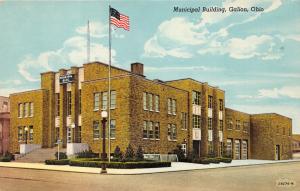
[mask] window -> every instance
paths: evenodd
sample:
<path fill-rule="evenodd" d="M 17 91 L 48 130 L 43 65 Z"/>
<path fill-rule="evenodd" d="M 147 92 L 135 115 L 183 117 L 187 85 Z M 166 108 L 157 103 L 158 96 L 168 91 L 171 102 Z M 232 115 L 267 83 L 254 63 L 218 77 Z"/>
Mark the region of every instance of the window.
<path fill-rule="evenodd" d="M 29 103 L 25 103 L 24 108 L 24 116 L 27 117 L 29 116 Z"/>
<path fill-rule="evenodd" d="M 172 104 L 171 101 L 172 103 L 171 99 L 168 99 L 168 114 L 171 114 L 172 107 L 171 104 Z"/>
<path fill-rule="evenodd" d="M 148 93 L 150 94 L 148 94 L 149 100 L 149 110 L 152 111 L 153 111 L 153 94 Z"/>
<path fill-rule="evenodd" d="M 29 116 L 32 117 L 33 117 L 34 113 L 34 103 L 30 102 L 29 107 L 30 107 L 29 112 Z"/>
<path fill-rule="evenodd" d="M 223 131 L 224 127 L 223 129 L 223 120 L 219 120 L 219 126 L 220 124 L 219 129 L 219 131 Z"/>
<path fill-rule="evenodd" d="M 192 103 L 196 105 L 201 105 L 200 100 L 201 102 L 200 97 L 200 92 L 194 91 L 192 91 Z"/>
<path fill-rule="evenodd" d="M 159 112 L 159 96 L 157 95 L 155 95 L 155 111 L 158 112 Z"/>
<path fill-rule="evenodd" d="M 21 118 L 23 117 L 23 104 L 21 103 L 19 104 L 18 105 L 18 117 Z"/>
<path fill-rule="evenodd" d="M 21 127 L 18 127 L 18 140 L 20 143 L 23 139 L 23 127 L 19 126 Z"/>
<path fill-rule="evenodd" d="M 187 151 L 186 144 L 181 144 L 181 148 L 184 153 L 185 157 L 187 153 Z"/>
<path fill-rule="evenodd" d="M 208 108 L 212 108 L 213 102 L 213 96 L 208 96 Z"/>
<path fill-rule="evenodd" d="M 33 139 L 33 135 L 34 131 L 33 130 L 33 126 L 29 126 L 29 141 L 31 141 L 32 143 Z"/>
<path fill-rule="evenodd" d="M 110 96 L 111 101 L 110 105 L 110 109 L 115 109 L 116 107 L 116 91 L 111 91 L 111 98 Z"/>
<path fill-rule="evenodd" d="M 21 117 L 26 117 L 26 103 L 23 103 L 23 116 Z"/>
<path fill-rule="evenodd" d="M 147 125 L 147 121 L 144 121 L 143 128 L 143 138 L 148 138 L 148 134 Z"/>
<path fill-rule="evenodd" d="M 168 140 L 176 140 L 177 136 L 177 129 L 175 124 L 168 124 Z"/>
<path fill-rule="evenodd" d="M 212 118 L 208 118 L 208 130 L 212 130 Z"/>
<path fill-rule="evenodd" d="M 213 142 L 212 141 L 208 141 L 208 152 L 209 154 L 213 154 Z"/>
<path fill-rule="evenodd" d="M 154 138 L 153 123 L 152 121 L 148 121 L 148 126 L 149 132 L 148 130 L 149 134 L 149 138 L 152 139 Z"/>
<path fill-rule="evenodd" d="M 243 122 L 243 132 L 248 133 L 249 131 L 249 123 L 247 122 Z"/>
<path fill-rule="evenodd" d="M 241 128 L 241 124 L 240 120 L 236 120 L 236 130 L 240 130 Z"/>
<path fill-rule="evenodd" d="M 112 139 L 116 138 L 115 134 L 116 136 L 116 120 L 114 119 L 112 119 L 110 123 L 110 138 L 114 138 Z"/>
<path fill-rule="evenodd" d="M 219 110 L 222 111 L 223 111 L 223 106 L 224 108 L 223 104 L 223 100 L 221 99 L 219 99 Z"/>
<path fill-rule="evenodd" d="M 82 107 L 81 96 L 82 98 L 81 94 L 81 90 L 79 90 L 79 114 L 81 114 Z"/>
<path fill-rule="evenodd" d="M 67 115 L 71 115 L 72 113 L 72 102 L 71 91 L 68 91 L 67 94 L 67 106 L 68 104 L 67 111 Z"/>
<path fill-rule="evenodd" d="M 182 112 L 181 115 L 181 128 L 183 129 L 187 129 L 187 113 Z"/>
<path fill-rule="evenodd" d="M 226 121 L 227 125 L 227 130 L 232 130 L 233 128 L 233 124 L 232 119 L 229 119 Z"/>
<path fill-rule="evenodd" d="M 81 126 L 78 126 L 78 143 L 81 143 L 81 135 L 82 131 Z"/>
<path fill-rule="evenodd" d="M 60 129 L 61 128 L 57 127 L 55 129 L 56 139 L 56 143 L 59 139 L 60 135 Z"/>
<path fill-rule="evenodd" d="M 94 110 L 99 110 L 99 104 L 100 106 L 99 101 L 100 93 L 94 93 Z"/>
<path fill-rule="evenodd" d="M 176 115 L 176 109 L 177 111 L 176 106 L 176 100 L 173 99 L 172 102 L 172 114 L 175 115 Z"/>
<path fill-rule="evenodd" d="M 100 132 L 99 121 L 93 121 L 93 138 L 94 140 L 98 140 L 100 137 Z"/>
<path fill-rule="evenodd" d="M 227 139 L 227 148 L 226 146 L 227 155 L 230 157 L 232 157 L 232 139 Z"/>
<path fill-rule="evenodd" d="M 160 139 L 160 126 L 159 122 L 156 122 L 155 125 L 155 136 L 154 134 L 155 138 L 156 139 Z"/>
<path fill-rule="evenodd" d="M 102 92 L 102 110 L 107 110 L 108 104 L 108 93 L 106 92 Z"/>
<path fill-rule="evenodd" d="M 201 116 L 197 115 L 193 115 L 193 128 L 201 128 Z"/>
<path fill-rule="evenodd" d="M 143 94 L 143 106 L 144 110 L 148 110 L 147 105 L 147 94 L 145 91 Z"/>
<path fill-rule="evenodd" d="M 61 94 L 57 93 L 55 95 L 55 114 L 56 118 L 58 116 L 60 116 L 60 95 Z"/>
<path fill-rule="evenodd" d="M 67 127 L 67 143 L 71 143 L 72 141 L 72 129 L 69 127 Z"/>

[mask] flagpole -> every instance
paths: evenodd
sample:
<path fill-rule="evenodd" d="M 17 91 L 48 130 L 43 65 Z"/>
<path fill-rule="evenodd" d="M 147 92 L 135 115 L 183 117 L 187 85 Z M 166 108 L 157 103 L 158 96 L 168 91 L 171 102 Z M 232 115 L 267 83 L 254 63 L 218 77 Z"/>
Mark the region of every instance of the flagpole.
<path fill-rule="evenodd" d="M 110 134 L 111 120 L 111 112 L 110 108 L 111 104 L 111 72 L 111 23 L 110 19 L 111 15 L 111 7 L 109 4 L 109 58 L 108 75 L 108 162 L 110 162 L 111 146 Z"/>

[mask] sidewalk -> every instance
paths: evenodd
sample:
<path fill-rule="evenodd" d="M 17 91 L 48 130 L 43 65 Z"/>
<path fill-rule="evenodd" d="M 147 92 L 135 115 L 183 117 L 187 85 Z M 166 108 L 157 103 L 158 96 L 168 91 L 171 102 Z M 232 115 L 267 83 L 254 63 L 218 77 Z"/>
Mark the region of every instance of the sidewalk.
<path fill-rule="evenodd" d="M 190 163 L 176 162 L 172 162 L 172 167 L 156 168 L 132 169 L 107 169 L 107 174 L 116 175 L 131 175 L 144 174 L 159 173 L 168 172 L 185 171 L 192 170 L 209 169 L 222 168 L 233 167 L 244 166 L 259 165 L 268 164 L 281 163 L 296 162 L 300 162 L 300 159 L 296 159 L 292 160 L 283 160 L 279 161 L 263 160 L 233 160 L 232 163 L 226 164 L 228 163 L 212 164 L 207 165 Z M 18 168 L 29 169 L 47 170 L 58 171 L 84 173 L 99 174 L 101 170 L 100 168 L 78 167 L 71 166 L 67 165 L 47 165 L 40 163 L 30 163 L 8 162 L 0 162 L 0 167 Z"/>

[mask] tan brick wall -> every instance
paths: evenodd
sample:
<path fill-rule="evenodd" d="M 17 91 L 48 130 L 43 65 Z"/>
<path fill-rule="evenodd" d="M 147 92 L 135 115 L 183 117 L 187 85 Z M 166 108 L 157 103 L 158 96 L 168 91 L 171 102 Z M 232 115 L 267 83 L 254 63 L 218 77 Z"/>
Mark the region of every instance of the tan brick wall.
<path fill-rule="evenodd" d="M 280 145 L 280 160 L 291 159 L 292 157 L 291 141 L 292 139 L 291 135 L 292 129 L 292 119 L 276 114 L 263 114 L 251 115 L 251 138 L 252 148 L 251 150 L 252 158 L 257 159 L 262 159 L 275 160 L 275 149 L 276 145 Z"/>
<path fill-rule="evenodd" d="M 10 95 L 11 116 L 10 141 L 10 148 L 11 152 L 19 152 L 19 144 L 25 142 L 18 142 L 18 126 L 28 126 L 32 125 L 34 131 L 33 140 L 32 144 L 40 144 L 44 147 L 48 147 L 48 111 L 48 94 L 47 90 L 34 90 L 36 91 L 31 91 L 14 94 Z M 33 117 L 28 117 L 18 118 L 18 104 L 26 102 L 30 102 L 34 103 L 34 113 Z"/>

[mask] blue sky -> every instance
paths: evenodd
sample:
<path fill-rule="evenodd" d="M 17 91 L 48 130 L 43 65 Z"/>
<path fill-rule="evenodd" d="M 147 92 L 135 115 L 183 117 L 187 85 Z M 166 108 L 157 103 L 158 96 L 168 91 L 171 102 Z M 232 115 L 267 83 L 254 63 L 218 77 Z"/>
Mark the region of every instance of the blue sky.
<path fill-rule="evenodd" d="M 288 116 L 293 119 L 293 133 L 300 133 L 300 12 L 300 0 L 208 0 L 201 1 L 110 1 L 111 6 L 130 17 L 130 32 L 114 28 L 112 42 L 113 65 L 128 69 L 132 62 L 144 62 L 146 76 L 151 79 L 169 80 L 188 77 L 217 86 L 226 91 L 226 106 L 250 113 L 274 112 Z M 90 19 L 91 27 L 91 60 L 98 60 L 106 63 L 108 59 L 108 1 L 21 1 L 12 1 L 0 0 L 0 56 L 1 60 L 0 81 L 0 95 L 6 95 L 10 93 L 39 88 L 39 82 L 40 72 L 62 68 L 67 68 L 73 65 L 79 66 L 86 61 L 86 22 Z M 226 7 L 250 7 L 255 6 L 264 8 L 264 12 L 224 13 L 173 13 L 174 6 L 185 7 L 196 7 L 211 6 Z"/>

